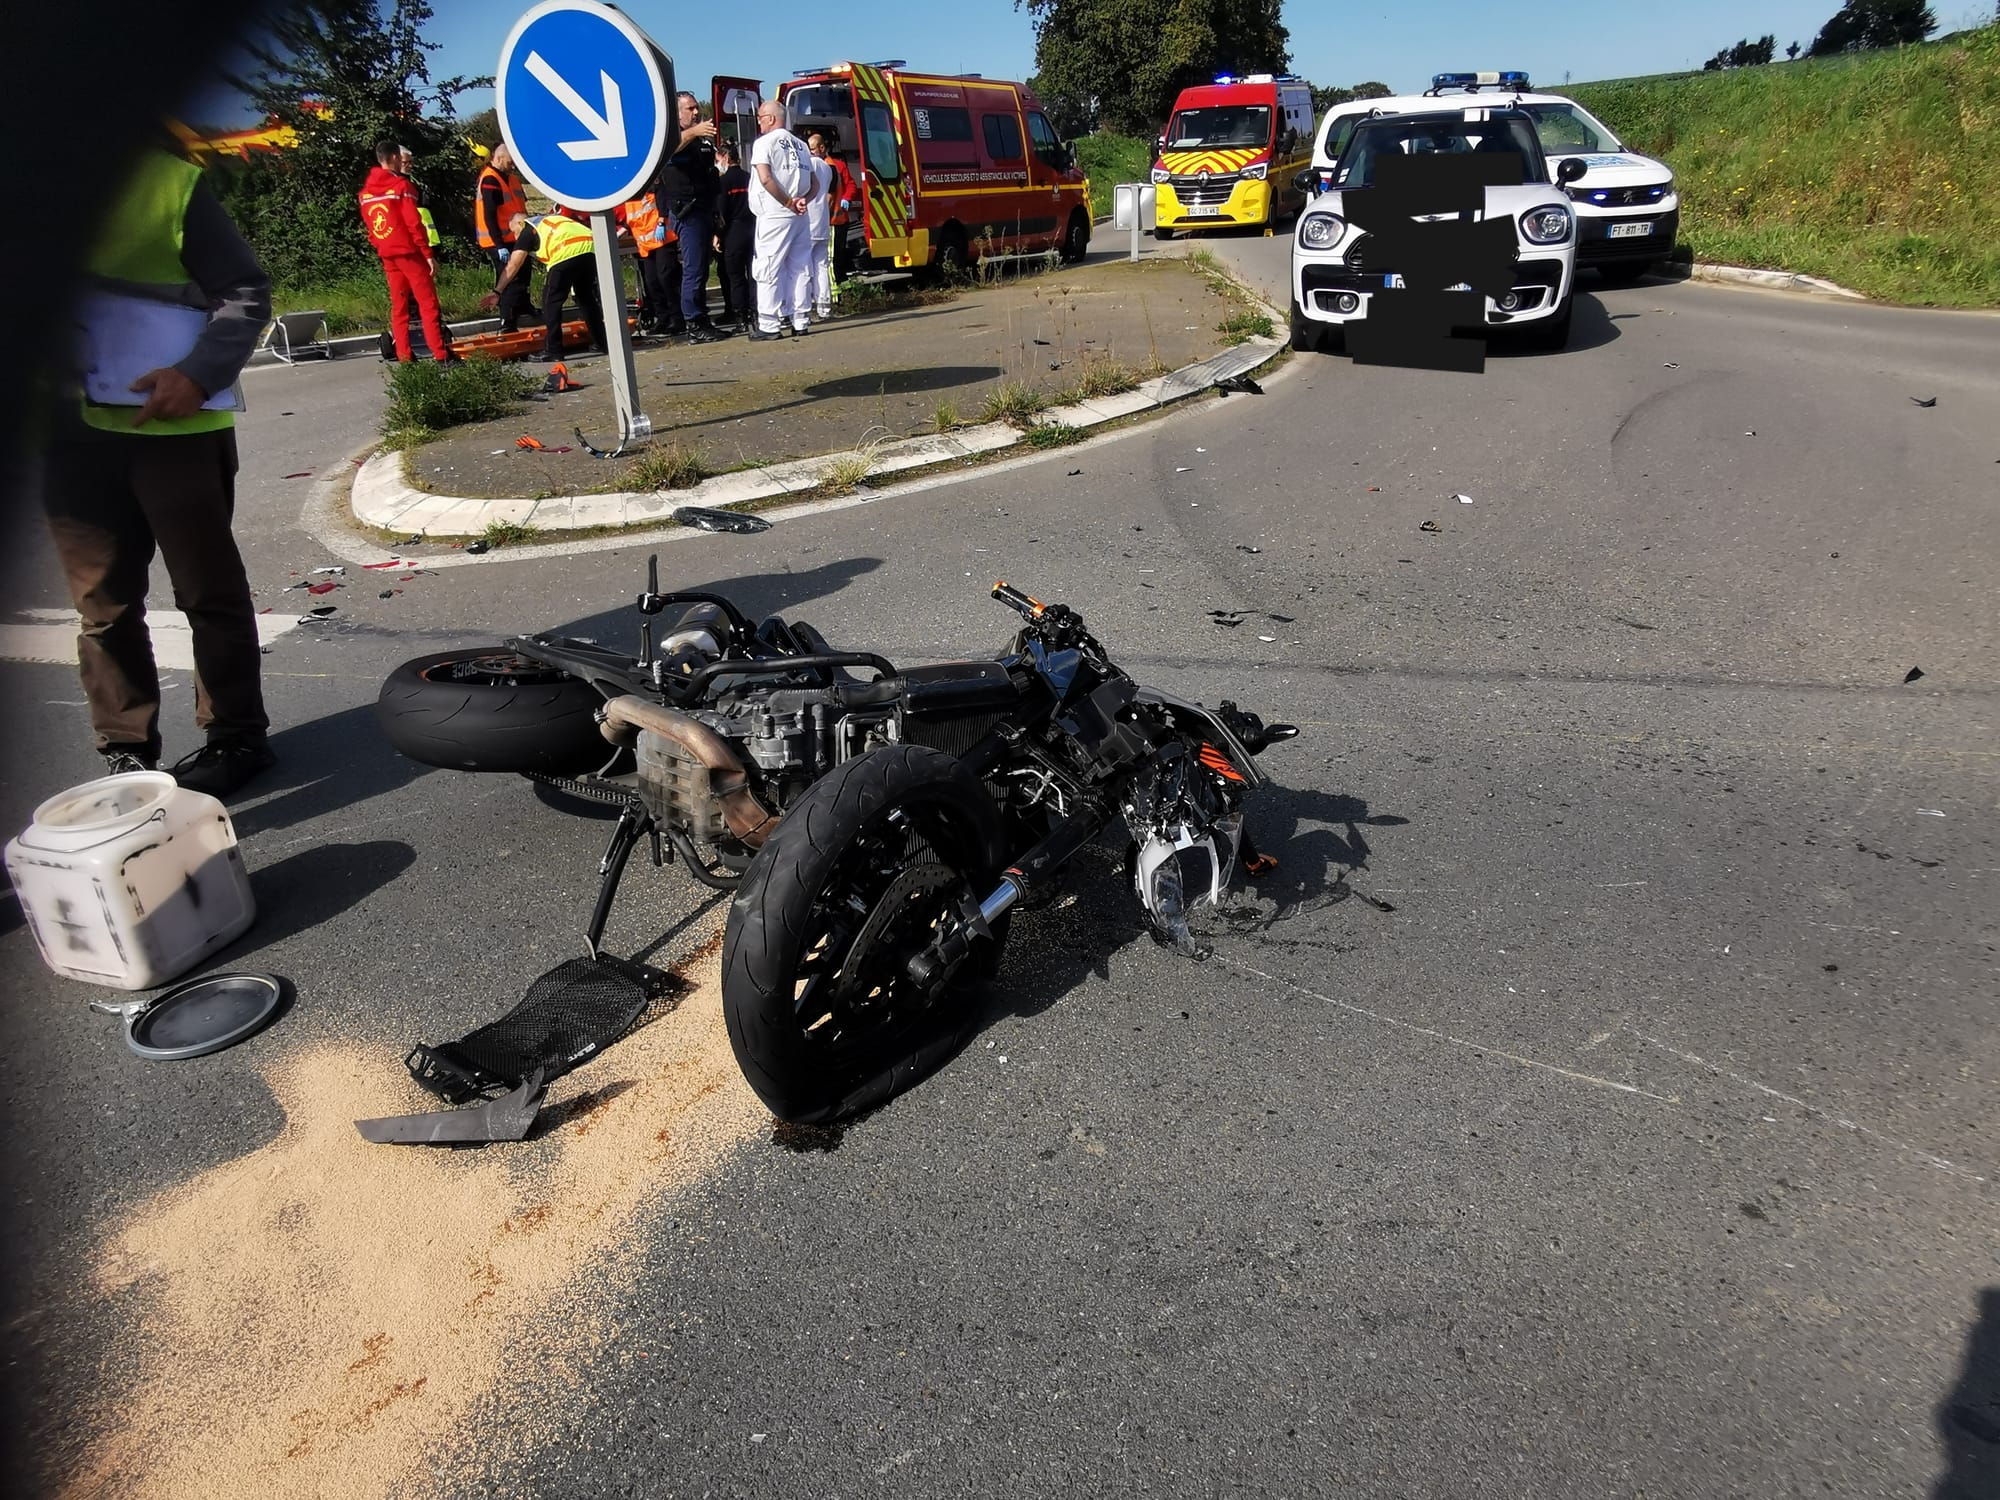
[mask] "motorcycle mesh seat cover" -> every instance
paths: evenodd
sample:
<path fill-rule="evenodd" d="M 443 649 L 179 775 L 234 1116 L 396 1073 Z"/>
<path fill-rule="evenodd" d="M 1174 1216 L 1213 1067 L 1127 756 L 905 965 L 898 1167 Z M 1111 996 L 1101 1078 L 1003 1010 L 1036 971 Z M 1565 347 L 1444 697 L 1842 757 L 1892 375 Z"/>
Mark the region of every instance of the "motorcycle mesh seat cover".
<path fill-rule="evenodd" d="M 550 1081 L 587 1061 L 627 1033 L 649 1003 L 643 984 L 589 957 L 567 960 L 533 981 L 522 1001 L 506 1014 L 454 1041 L 414 1050 L 407 1064 L 419 1083 L 445 1097 L 469 1094 L 497 1084 L 512 1090 L 538 1068 Z M 432 1062 L 463 1076 L 455 1079 L 433 1077 Z"/>

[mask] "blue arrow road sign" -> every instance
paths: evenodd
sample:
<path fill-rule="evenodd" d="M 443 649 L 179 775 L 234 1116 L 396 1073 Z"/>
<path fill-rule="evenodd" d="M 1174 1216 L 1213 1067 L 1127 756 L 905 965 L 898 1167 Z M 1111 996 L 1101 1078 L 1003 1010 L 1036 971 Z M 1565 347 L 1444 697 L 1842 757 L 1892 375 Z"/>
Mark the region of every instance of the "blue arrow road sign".
<path fill-rule="evenodd" d="M 523 15 L 506 38 L 496 73 L 496 102 L 501 132 L 517 165 L 531 184 L 559 203 L 585 211 L 607 210 L 628 200 L 652 174 L 671 135 L 679 135 L 669 111 L 673 85 L 672 62 L 624 15 L 593 0 L 544 0 Z"/>

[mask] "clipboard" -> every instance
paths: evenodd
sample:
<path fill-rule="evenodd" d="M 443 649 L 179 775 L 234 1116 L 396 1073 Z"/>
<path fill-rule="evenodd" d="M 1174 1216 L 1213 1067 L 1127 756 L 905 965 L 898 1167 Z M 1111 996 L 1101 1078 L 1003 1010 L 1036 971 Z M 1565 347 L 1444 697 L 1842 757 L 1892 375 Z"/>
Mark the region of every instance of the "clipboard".
<path fill-rule="evenodd" d="M 132 382 L 154 370 L 175 365 L 192 351 L 210 321 L 206 310 L 108 291 L 91 291 L 84 296 L 76 317 L 85 399 L 93 405 L 136 408 L 144 405 L 148 394 L 131 390 Z M 216 393 L 202 405 L 203 411 L 240 412 L 246 408 L 239 384 Z"/>

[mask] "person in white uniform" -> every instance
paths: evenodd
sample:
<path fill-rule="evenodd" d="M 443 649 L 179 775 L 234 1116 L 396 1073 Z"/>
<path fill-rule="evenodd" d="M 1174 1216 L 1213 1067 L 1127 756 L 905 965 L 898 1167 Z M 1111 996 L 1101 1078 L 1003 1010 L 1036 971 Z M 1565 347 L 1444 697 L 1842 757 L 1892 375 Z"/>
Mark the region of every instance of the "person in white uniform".
<path fill-rule="evenodd" d="M 758 226 L 751 274 L 757 286 L 758 326 L 748 337 L 760 341 L 779 337 L 784 321 L 789 318 L 796 334 L 809 333 L 811 241 L 805 215 L 816 187 L 806 147 L 784 124 L 782 105 L 767 99 L 758 108 L 759 135 L 751 150 L 750 205 Z"/>
<path fill-rule="evenodd" d="M 831 316 L 832 287 L 830 250 L 833 171 L 826 157 L 827 147 L 823 136 L 816 132 L 807 138 L 815 190 L 806 215 L 811 244 L 810 275 L 811 300 L 815 319 L 825 320 Z"/>

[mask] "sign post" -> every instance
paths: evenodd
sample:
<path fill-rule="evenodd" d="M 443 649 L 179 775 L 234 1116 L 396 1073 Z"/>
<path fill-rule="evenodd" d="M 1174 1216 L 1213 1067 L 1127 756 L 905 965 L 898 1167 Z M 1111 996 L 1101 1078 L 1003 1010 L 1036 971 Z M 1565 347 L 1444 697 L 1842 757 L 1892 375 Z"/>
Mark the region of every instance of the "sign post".
<path fill-rule="evenodd" d="M 624 14 L 595 0 L 543 0 L 520 17 L 506 39 L 495 75 L 496 103 L 501 132 L 524 178 L 556 203 L 590 213 L 621 444 L 651 436 L 651 421 L 639 408 L 612 209 L 629 200 L 652 179 L 663 157 L 678 144 L 672 61 Z"/>

